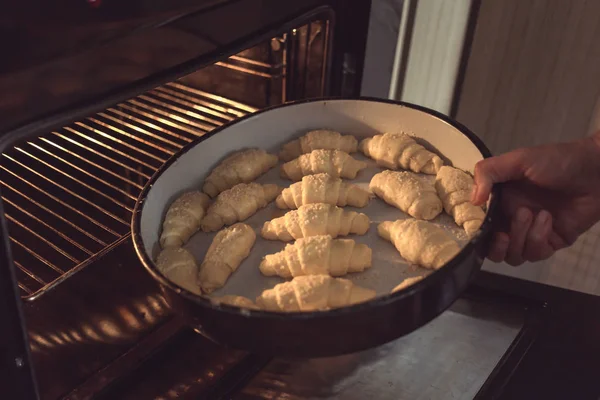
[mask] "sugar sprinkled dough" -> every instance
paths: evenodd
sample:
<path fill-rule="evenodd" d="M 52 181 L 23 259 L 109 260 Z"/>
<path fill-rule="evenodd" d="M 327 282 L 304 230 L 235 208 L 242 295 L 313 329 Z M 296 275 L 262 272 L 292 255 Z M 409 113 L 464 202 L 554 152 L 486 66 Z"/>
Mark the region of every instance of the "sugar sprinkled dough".
<path fill-rule="evenodd" d="M 201 227 L 204 232 L 216 231 L 225 225 L 230 225 L 239 221 L 244 221 L 276 198 L 282 189 L 276 185 L 272 184 L 260 184 L 252 182 L 253 183 L 242 183 L 220 193 L 213 204 L 207 209 L 207 214 L 201 223 Z"/>
<path fill-rule="evenodd" d="M 431 174 L 435 175 L 443 163 L 442 159 L 434 153 L 426 149 L 415 141 L 415 139 L 404 133 L 385 133 L 383 134 L 363 139 L 359 145 L 359 149 L 367 156 L 375 160 L 380 165 L 395 170 L 400 167 L 404 169 L 419 173 Z"/>
<path fill-rule="evenodd" d="M 268 153 L 261 149 L 254 148 L 235 152 L 224 159 L 211 172 L 204 181 L 203 190 L 207 195 L 214 198 L 221 192 L 231 188 L 240 183 L 247 183 L 252 181 L 272 168 L 278 163 L 278 157 Z"/>
<path fill-rule="evenodd" d="M 407 213 L 413 217 L 419 219 L 431 220 L 441 213 L 442 209 L 442 204 L 433 185 L 424 179 L 421 179 L 413 173 L 405 171 L 400 172 L 387 170 L 377 174 L 372 178 L 369 187 L 377 196 L 381 198 L 387 203 L 394 206 Z"/>
<path fill-rule="evenodd" d="M 299 239 L 293 244 L 287 244 L 283 251 L 265 256 L 259 267 L 261 272 L 268 277 L 276 275 L 285 278 L 307 275 L 322 275 L 341 276 L 353 272 L 361 272 L 371 267 L 372 257 L 372 250 L 364 244 L 358 244 L 352 239 L 334 239 L 329 235 L 319 235 Z"/>
<path fill-rule="evenodd" d="M 454 218 L 456 224 L 464 228 L 467 235 L 471 236 L 479 229 L 485 218 L 485 213 L 481 207 L 473 205 L 470 200 L 471 191 L 474 184 L 473 178 L 464 171 L 448 166 L 442 166 L 436 175 L 435 187 L 441 200 L 445 211 Z"/>
<path fill-rule="evenodd" d="M 303 154 L 297 158 L 282 165 L 281 170 L 281 176 L 294 181 L 300 181 L 303 176 L 319 173 L 327 173 L 332 176 L 340 178 L 354 179 L 357 175 L 359 171 L 367 167 L 367 163 L 355 159 L 347 153 L 337 150 L 327 150 L 319 149 L 307 154 Z"/>
<path fill-rule="evenodd" d="M 290 187 L 283 190 L 276 200 L 276 203 L 279 208 L 296 208 L 303 205 L 318 203 L 325 203 L 343 207 L 347 205 L 358 207 L 363 207 L 367 205 L 369 201 L 369 193 L 365 190 L 356 185 L 345 182 L 341 179 L 326 173 L 318 173 L 318 174 L 303 176 L 301 182 L 294 183 Z"/>
<path fill-rule="evenodd" d="M 339 207 L 328 204 L 319 203 L 304 205 L 295 210 L 290 211 L 281 217 L 265 222 L 262 229 L 261 234 L 265 239 L 276 240 L 289 241 L 303 237 L 329 234 L 333 237 L 341 236 L 345 236 L 352 233 L 362 235 L 366 233 L 369 227 L 370 219 L 364 214 L 345 210 Z"/>
<path fill-rule="evenodd" d="M 228 228 L 223 229 L 216 234 L 200 267 L 198 278 L 201 286 L 205 293 L 209 293 L 224 286 L 230 275 L 237 270 L 241 263 L 249 254 L 251 249 L 255 243 L 256 235 L 251 227 L 242 223 L 237 223 Z"/>
<path fill-rule="evenodd" d="M 412 219 L 407 220 L 385 221 L 378 225 L 378 234 L 383 238 L 392 242 L 402 257 L 408 261 L 430 269 L 439 269 L 457 254 L 460 250 L 460 248 L 454 239 L 444 230 L 431 222 Z"/>
<path fill-rule="evenodd" d="M 357 139 L 350 135 L 342 135 L 338 132 L 330 130 L 321 129 L 308 132 L 303 136 L 284 144 L 279 155 L 283 161 L 289 161 L 303 154 L 309 153 L 314 150 L 321 149 L 340 150 L 349 153 L 357 152 L 358 143 Z"/>
<path fill-rule="evenodd" d="M 273 289 L 265 290 L 256 300 L 257 305 L 265 310 L 290 312 L 301 311 L 313 311 L 324 310 L 346 306 L 367 301 L 375 297 L 375 291 L 358 286 L 343 278 L 335 278 L 325 275 L 296 276 L 292 281 L 276 285 Z"/>

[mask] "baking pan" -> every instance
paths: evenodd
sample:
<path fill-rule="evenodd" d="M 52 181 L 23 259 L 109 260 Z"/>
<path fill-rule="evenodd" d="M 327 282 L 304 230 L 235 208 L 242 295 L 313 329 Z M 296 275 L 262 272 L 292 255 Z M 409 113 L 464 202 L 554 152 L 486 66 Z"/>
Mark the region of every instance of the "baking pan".
<path fill-rule="evenodd" d="M 369 302 L 327 311 L 295 313 L 280 313 L 249 310 L 212 302 L 207 298 L 189 292 L 166 279 L 157 269 L 153 261 L 159 250 L 158 240 L 164 214 L 169 204 L 184 191 L 201 187 L 204 178 L 228 153 L 257 146 L 277 155 L 281 145 L 311 130 L 327 128 L 361 138 L 385 132 L 404 132 L 416 137 L 420 143 L 440 154 L 446 163 L 472 173 L 477 161 L 490 156 L 490 152 L 476 136 L 463 126 L 432 110 L 405 103 L 366 98 L 357 100 L 325 99 L 301 101 L 278 106 L 253 114 L 217 129 L 191 143 L 174 156 L 152 177 L 138 199 L 132 222 L 132 232 L 135 248 L 145 268 L 160 285 L 167 301 L 175 311 L 183 315 L 191 326 L 207 337 L 224 345 L 259 353 L 283 356 L 319 357 L 349 353 L 380 345 L 411 332 L 436 317 L 456 300 L 482 265 L 494 213 L 498 199 L 498 188 L 494 188 L 480 232 L 470 239 L 444 213 L 433 220 L 454 235 L 463 248 L 448 264 L 434 272 L 407 264 L 400 256 L 392 244 L 378 237 L 376 225 L 382 221 L 407 218 L 406 214 L 376 198 L 372 199 L 366 208 L 356 209 L 371 217 L 371 226 L 366 236 L 349 236 L 360 243 L 367 243 L 373 250 L 373 266 L 366 272 L 344 276 L 358 285 L 376 290 L 378 296 Z M 282 278 L 261 276 L 258 266 L 263 256 L 283 250 L 285 242 L 267 241 L 258 235 L 250 255 L 230 278 L 225 287 L 210 295 L 238 294 L 254 299 L 264 290 L 282 282 Z M 245 221 L 259 233 L 264 221 L 285 214 L 272 203 Z M 214 235 L 198 232 L 186 245 L 200 263 Z M 369 162 L 369 167 L 351 182 L 367 188 L 372 175 L 382 170 L 372 161 L 355 152 L 354 157 Z M 405 278 L 428 273 L 427 277 L 406 289 L 391 294 L 390 290 Z M 278 166 L 256 180 L 287 186 L 292 182 L 281 180 Z"/>

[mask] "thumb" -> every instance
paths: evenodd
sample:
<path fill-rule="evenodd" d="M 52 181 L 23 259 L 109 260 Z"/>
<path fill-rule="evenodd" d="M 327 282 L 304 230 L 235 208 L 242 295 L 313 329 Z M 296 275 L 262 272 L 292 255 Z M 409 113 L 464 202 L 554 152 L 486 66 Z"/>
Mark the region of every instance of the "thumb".
<path fill-rule="evenodd" d="M 478 162 L 475 167 L 474 184 L 471 200 L 474 204 L 479 205 L 483 204 L 488 198 L 495 183 L 499 183 L 506 182 L 523 178 L 525 169 L 524 158 L 524 153 L 520 150 L 516 150 L 502 155 L 485 159 Z"/>

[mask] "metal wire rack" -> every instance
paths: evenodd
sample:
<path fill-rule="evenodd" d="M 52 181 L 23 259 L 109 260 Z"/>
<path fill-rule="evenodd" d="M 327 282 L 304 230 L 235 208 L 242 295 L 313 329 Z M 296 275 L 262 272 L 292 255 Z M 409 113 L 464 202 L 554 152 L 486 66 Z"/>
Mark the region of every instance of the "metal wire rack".
<path fill-rule="evenodd" d="M 33 299 L 66 274 L 129 234 L 130 219 L 136 199 L 147 180 L 167 159 L 192 140 L 223 124 L 255 111 L 253 107 L 176 82 L 158 88 L 105 110 L 86 119 L 39 137 L 2 154 L 0 158 L 0 182 L 19 287 L 23 297 Z"/>

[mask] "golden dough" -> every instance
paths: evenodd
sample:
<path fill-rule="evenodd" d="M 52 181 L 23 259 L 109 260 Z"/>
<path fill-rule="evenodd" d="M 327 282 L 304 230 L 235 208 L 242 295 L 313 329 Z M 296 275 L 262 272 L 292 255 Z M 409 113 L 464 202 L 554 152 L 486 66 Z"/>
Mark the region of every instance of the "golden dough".
<path fill-rule="evenodd" d="M 406 261 L 431 269 L 438 269 L 444 265 L 454 257 L 460 250 L 460 248 L 457 243 L 446 231 L 434 224 L 426 221 L 410 219 L 405 220 L 385 221 L 378 225 L 378 232 L 381 237 L 392 242 L 401 255 Z"/>
<path fill-rule="evenodd" d="M 185 244 L 193 234 L 199 230 L 201 221 L 205 215 L 210 199 L 207 195 L 199 191 L 191 191 L 183 194 L 174 201 L 170 206 L 165 216 L 160 239 L 161 248 L 172 247 L 179 247 Z"/>
<path fill-rule="evenodd" d="M 249 254 L 251 249 L 255 243 L 256 235 L 251 227 L 242 223 L 236 223 L 230 227 L 223 229 L 216 234 L 207 252 L 203 262 L 200 267 L 198 278 L 201 286 L 205 293 L 210 293 L 215 290 L 224 286 L 230 275 L 235 272 L 241 263 Z"/>
<path fill-rule="evenodd" d="M 473 178 L 464 171 L 448 166 L 441 167 L 436 176 L 435 187 L 443 205 L 445 211 L 454 218 L 456 224 L 463 227 L 469 236 L 473 235 L 481 226 L 485 218 L 485 213 L 481 207 L 473 205 L 470 200 L 471 193 L 474 183 Z"/>
<path fill-rule="evenodd" d="M 297 158 L 282 165 L 281 170 L 281 177 L 296 181 L 300 181 L 303 176 L 321 173 L 326 173 L 334 177 L 352 179 L 356 178 L 359 171 L 367 167 L 367 163 L 355 159 L 347 153 L 339 150 L 315 150 L 310 153 L 301 155 Z"/>
<path fill-rule="evenodd" d="M 342 135 L 338 132 L 329 130 L 315 130 L 307 133 L 303 136 L 297 139 L 291 141 L 283 145 L 279 157 L 284 161 L 289 161 L 303 154 L 306 154 L 318 149 L 339 150 L 349 153 L 357 152 L 358 142 L 354 136 L 350 135 Z"/>
<path fill-rule="evenodd" d="M 324 235 L 329 235 L 333 238 L 340 236 L 346 236 L 352 233 L 360 235 L 364 235 L 368 230 L 370 222 L 369 218 L 364 214 L 351 211 L 346 211 L 339 207 L 328 204 L 319 203 L 317 204 L 310 204 L 301 206 L 296 210 L 289 211 L 283 216 L 264 223 L 261 233 L 264 239 L 286 241 L 313 236 Z"/>
<path fill-rule="evenodd" d="M 195 294 L 202 294 L 201 289 L 197 281 L 198 267 L 194 256 L 186 249 L 179 247 L 167 247 L 160 252 L 157 258 L 156 263 L 157 269 L 168 279 L 179 286 Z"/>
<path fill-rule="evenodd" d="M 259 267 L 261 272 L 267 276 L 279 276 L 283 278 L 289 278 L 306 275 L 320 275 L 327 274 L 333 276 L 342 276 L 351 272 L 361 272 L 371 267 L 372 257 L 372 250 L 366 244 L 358 244 L 352 239 L 334 239 L 328 235 L 320 235 L 304 238 L 300 238 L 293 244 L 287 244 L 283 251 L 265 256 Z"/>
<path fill-rule="evenodd" d="M 410 172 L 403 171 L 399 172 L 387 170 L 377 174 L 373 177 L 370 183 L 370 188 L 378 197 L 382 198 L 385 202 L 398 208 L 402 211 L 418 219 L 431 220 L 441 213 L 442 209 L 442 203 L 437 194 L 435 187 L 420 177 Z"/>
<path fill-rule="evenodd" d="M 342 207 L 346 206 L 365 207 L 369 201 L 369 194 L 366 190 L 325 173 L 321 173 L 313 175 L 308 175 L 303 177 L 301 182 L 292 183 L 289 188 L 285 188 L 276 200 L 277 207 L 284 209 L 289 208 L 293 209 L 306 204 L 325 203 L 335 205 Z"/>
<path fill-rule="evenodd" d="M 291 312 L 324 310 L 352 305 L 370 300 L 376 296 L 376 291 L 356 286 L 349 280 L 341 278 L 333 278 L 327 275 L 311 275 L 296 277 L 292 281 L 279 284 L 273 288 L 264 291 L 256 300 L 256 304 L 262 309 L 269 311 Z"/>
<path fill-rule="evenodd" d="M 215 201 L 207 210 L 207 214 L 201 223 L 201 227 L 204 232 L 216 231 L 225 225 L 231 225 L 239 221 L 244 221 L 275 199 L 282 189 L 274 184 L 265 184 L 251 183 L 247 184 L 243 183 L 235 186 L 219 194 Z"/>
<path fill-rule="evenodd" d="M 443 163 L 442 159 L 437 155 L 416 142 L 414 138 L 404 133 L 395 134 L 391 133 L 385 133 L 368 138 L 363 139 L 359 145 L 360 151 L 367 156 L 375 160 L 377 164 L 387 168 L 396 170 L 400 167 L 418 173 L 422 173 L 435 175 Z"/>
<path fill-rule="evenodd" d="M 204 181 L 203 192 L 214 198 L 221 192 L 231 188 L 240 183 L 249 183 L 275 166 L 278 162 L 278 157 L 268 153 L 262 149 L 252 148 L 238 151 L 222 160 L 210 173 Z"/>

